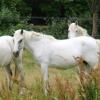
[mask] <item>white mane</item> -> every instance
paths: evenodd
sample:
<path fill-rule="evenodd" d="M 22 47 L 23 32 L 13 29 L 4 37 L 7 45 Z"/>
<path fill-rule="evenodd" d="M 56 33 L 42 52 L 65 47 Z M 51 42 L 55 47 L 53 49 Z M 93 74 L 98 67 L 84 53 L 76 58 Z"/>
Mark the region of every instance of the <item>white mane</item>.
<path fill-rule="evenodd" d="M 27 31 L 25 30 L 23 31 L 30 34 L 27 34 L 27 38 L 30 37 L 34 37 L 42 39 L 40 38 L 46 38 L 50 40 L 55 40 L 55 38 L 53 36 L 44 34 L 41 32 L 42 33 L 33 31 Z"/>
<path fill-rule="evenodd" d="M 78 32 L 77 36 L 79 33 L 80 36 L 87 35 L 88 35 L 88 33 L 86 29 L 78 25 L 77 26 Z"/>

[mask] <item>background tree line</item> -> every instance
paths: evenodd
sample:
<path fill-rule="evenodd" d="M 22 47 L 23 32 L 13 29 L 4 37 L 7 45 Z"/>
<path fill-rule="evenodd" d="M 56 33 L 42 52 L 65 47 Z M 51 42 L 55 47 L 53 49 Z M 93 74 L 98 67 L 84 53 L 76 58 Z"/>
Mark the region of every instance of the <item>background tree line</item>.
<path fill-rule="evenodd" d="M 50 23 L 53 24 L 53 25 L 50 26 L 52 27 L 53 31 L 51 32 L 56 31 L 53 28 L 54 27 L 57 25 L 54 26 L 54 24 L 55 23 L 59 23 L 57 24 L 60 28 L 61 23 L 63 22 L 64 23 L 62 28 L 63 28 L 65 24 L 63 20 L 61 20 L 65 18 L 66 24 L 68 19 L 69 19 L 73 21 L 78 20 L 81 25 L 82 25 L 89 30 L 91 30 L 88 32 L 93 34 L 91 35 L 96 36 L 96 34 L 99 34 L 100 16 L 100 0 L 1 0 L 0 3 L 0 32 L 3 33 L 1 32 L 5 33 L 5 29 L 6 29 L 8 33 L 5 34 L 9 34 L 9 28 L 11 33 L 12 30 L 11 29 L 15 28 L 16 25 L 18 28 L 22 27 L 26 27 L 24 26 L 25 24 L 29 25 L 30 23 L 37 24 L 41 24 L 47 23 L 48 25 L 48 19 L 50 19 L 51 20 Z M 55 18 L 56 19 L 51 19 L 51 17 Z M 58 22 L 60 19 L 62 22 Z M 44 19 L 44 17 L 47 18 L 47 19 Z M 66 30 L 67 28 L 67 24 L 66 25 Z M 53 22 L 51 22 L 52 20 Z M 58 27 L 57 29 L 59 29 Z M 62 30 L 61 32 L 63 32 Z M 92 22 L 94 23 L 91 23 Z M 92 32 L 91 31 L 92 29 Z"/>

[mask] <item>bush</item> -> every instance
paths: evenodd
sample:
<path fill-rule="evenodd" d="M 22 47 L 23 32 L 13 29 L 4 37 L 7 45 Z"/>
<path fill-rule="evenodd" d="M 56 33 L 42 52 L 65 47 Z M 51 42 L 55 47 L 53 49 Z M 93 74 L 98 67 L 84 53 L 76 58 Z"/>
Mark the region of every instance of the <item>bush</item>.
<path fill-rule="evenodd" d="M 43 25 L 41 26 L 32 24 L 28 24 L 27 21 L 27 19 L 17 24 L 14 28 L 15 30 L 20 29 L 33 30 L 33 31 L 42 32 L 45 34 L 48 34 L 53 36 L 58 39 L 62 39 L 67 38 L 67 28 L 68 24 L 67 26 L 67 20 L 65 19 L 55 18 L 57 19 L 52 19 L 52 20 L 48 22 L 48 25 L 44 25 L 43 27 Z"/>
<path fill-rule="evenodd" d="M 18 12 L 16 11 L 12 11 L 7 8 L 3 7 L 0 12 L 0 27 L 1 25 L 0 30 L 0 35 L 4 34 L 8 34 L 10 29 L 11 29 L 12 26 L 17 24 L 20 20 L 20 16 Z"/>
<path fill-rule="evenodd" d="M 62 39 L 67 38 L 68 34 L 67 36 L 67 25 L 68 27 L 66 18 L 64 19 L 65 18 L 62 19 L 58 18 L 54 19 L 56 18 L 52 19 L 51 23 L 48 24 L 48 27 L 46 31 L 45 32 L 46 34 L 50 34 L 57 38 L 58 39 Z"/>

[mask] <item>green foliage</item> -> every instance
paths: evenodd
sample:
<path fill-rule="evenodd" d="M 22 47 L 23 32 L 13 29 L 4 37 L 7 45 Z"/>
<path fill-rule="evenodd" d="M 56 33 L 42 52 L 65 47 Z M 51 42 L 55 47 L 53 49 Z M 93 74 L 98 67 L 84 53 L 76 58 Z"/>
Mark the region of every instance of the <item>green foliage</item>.
<path fill-rule="evenodd" d="M 53 20 L 52 18 L 52 22 L 48 25 L 48 29 L 44 32 L 47 34 L 48 34 L 52 35 L 58 39 L 62 39 L 67 38 L 67 28 L 68 24 L 67 26 L 67 20 L 66 19 L 54 18 Z"/>
<path fill-rule="evenodd" d="M 49 16 L 62 17 L 68 17 L 66 18 L 75 17 L 83 17 L 87 15 L 88 14 L 88 17 L 90 14 L 88 4 L 87 5 L 87 1 L 83 0 L 55 0 L 52 2 L 51 2 L 44 0 L 45 1 L 40 3 L 42 4 L 38 3 L 41 1 L 38 0 L 37 3 L 37 5 L 40 7 L 35 9 L 37 9 L 41 12 L 44 13 L 44 17 L 45 15 L 51 17 Z M 89 12 L 89 13 L 86 13 L 88 12 Z"/>
<path fill-rule="evenodd" d="M 19 16 L 20 16 L 19 13 L 15 12 L 17 11 L 12 11 L 7 8 L 3 7 L 0 12 L 0 24 L 1 28 L 0 26 L 0 31 L 2 31 L 6 34 L 9 34 L 4 32 L 8 31 L 9 33 L 9 29 L 11 28 L 11 26 L 16 24 L 20 21 Z M 1 33 L 2 35 L 2 32 Z"/>
<path fill-rule="evenodd" d="M 3 7 L 7 8 L 12 11 L 18 11 L 16 12 L 20 13 L 21 16 L 25 16 L 24 17 L 29 15 L 31 11 L 31 6 L 25 1 L 27 0 L 1 0 L 0 3 L 0 9 L 4 8 Z"/>
<path fill-rule="evenodd" d="M 0 30 L 0 35 L 8 34 L 12 34 L 14 30 L 16 25 L 22 23 L 21 21 L 23 21 L 23 19 L 24 18 L 20 18 L 24 16 L 25 18 L 24 19 L 28 17 L 26 16 L 29 16 L 31 11 L 31 9 L 27 3 L 26 1 L 20 0 L 9 0 L 11 1 L 7 0 L 1 0 L 0 3 L 0 27 L 1 25 Z"/>

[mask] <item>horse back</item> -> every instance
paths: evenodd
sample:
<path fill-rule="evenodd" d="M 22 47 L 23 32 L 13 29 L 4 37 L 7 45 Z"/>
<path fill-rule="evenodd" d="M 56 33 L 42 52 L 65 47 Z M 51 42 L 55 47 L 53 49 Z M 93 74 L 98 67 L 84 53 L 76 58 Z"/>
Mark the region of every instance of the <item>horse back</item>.
<path fill-rule="evenodd" d="M 3 64 L 8 65 L 6 64 L 10 63 L 10 60 L 11 62 L 13 51 L 12 53 L 13 46 L 12 42 L 13 44 L 12 40 L 13 42 L 12 37 L 8 36 L 3 36 L 1 37 L 0 38 L 0 65 L 5 65 Z"/>

